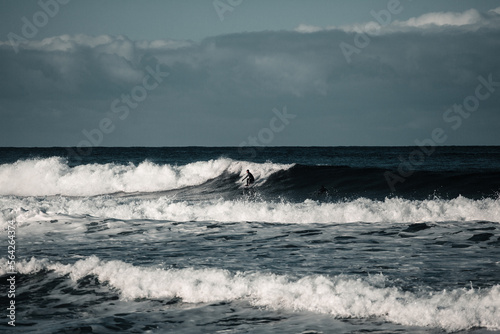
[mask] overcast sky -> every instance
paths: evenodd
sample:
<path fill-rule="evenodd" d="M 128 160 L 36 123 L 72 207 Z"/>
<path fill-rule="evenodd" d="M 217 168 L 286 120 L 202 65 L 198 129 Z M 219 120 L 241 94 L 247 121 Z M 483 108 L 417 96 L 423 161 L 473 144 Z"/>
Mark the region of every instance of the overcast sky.
<path fill-rule="evenodd" d="M 155 146 L 324 145 L 413 145 L 421 141 L 445 145 L 500 145 L 500 2 L 487 0 L 399 0 L 366 1 L 286 0 L 106 0 L 0 0 L 0 146 Z"/>

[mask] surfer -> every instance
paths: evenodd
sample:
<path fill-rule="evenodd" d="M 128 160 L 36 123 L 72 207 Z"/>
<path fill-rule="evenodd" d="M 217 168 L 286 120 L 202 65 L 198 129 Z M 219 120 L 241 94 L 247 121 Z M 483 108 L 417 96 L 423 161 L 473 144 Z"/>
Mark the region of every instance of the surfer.
<path fill-rule="evenodd" d="M 248 186 L 254 183 L 255 180 L 253 175 L 251 174 L 249 170 L 247 170 L 247 175 L 245 177 L 242 181 L 247 180 L 246 186 Z"/>
<path fill-rule="evenodd" d="M 325 187 L 323 184 L 319 190 L 318 189 L 316 193 L 317 195 L 321 195 L 325 194 L 328 195 L 328 189 L 326 188 Z"/>

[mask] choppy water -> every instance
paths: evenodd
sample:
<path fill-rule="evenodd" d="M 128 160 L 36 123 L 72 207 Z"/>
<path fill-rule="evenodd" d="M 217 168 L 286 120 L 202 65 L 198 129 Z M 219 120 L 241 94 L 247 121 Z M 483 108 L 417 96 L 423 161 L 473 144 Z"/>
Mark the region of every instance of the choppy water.
<path fill-rule="evenodd" d="M 391 189 L 386 174 L 398 175 L 402 160 L 417 148 L 276 148 L 256 149 L 256 157 L 245 156 L 236 148 L 94 148 L 91 156 L 75 157 L 66 149 L 0 149 L 0 223 L 3 231 L 0 246 L 4 251 L 0 268 L 2 292 L 9 290 L 8 226 L 15 226 L 16 298 L 0 295 L 1 304 L 7 306 L 12 299 L 16 302 L 15 329 L 8 324 L 7 310 L 0 329 L 7 332 L 42 333 L 174 332 L 179 333 L 257 333 L 446 332 L 500 333 L 500 147 L 439 147 Z M 245 190 L 241 179 L 249 168 L 257 179 L 253 190 Z M 328 192 L 317 192 L 323 184 Z"/>

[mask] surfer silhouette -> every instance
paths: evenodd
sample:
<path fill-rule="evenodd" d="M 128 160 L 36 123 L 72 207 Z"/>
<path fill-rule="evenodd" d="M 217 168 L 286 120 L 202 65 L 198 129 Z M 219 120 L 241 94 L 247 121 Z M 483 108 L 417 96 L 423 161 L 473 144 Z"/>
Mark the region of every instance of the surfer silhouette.
<path fill-rule="evenodd" d="M 322 185 L 320 189 L 316 192 L 317 195 L 328 194 L 328 189 L 323 186 L 325 185 Z"/>
<path fill-rule="evenodd" d="M 247 175 L 245 177 L 242 181 L 247 180 L 246 186 L 248 186 L 254 183 L 255 180 L 253 175 L 251 174 L 249 170 L 247 170 Z"/>

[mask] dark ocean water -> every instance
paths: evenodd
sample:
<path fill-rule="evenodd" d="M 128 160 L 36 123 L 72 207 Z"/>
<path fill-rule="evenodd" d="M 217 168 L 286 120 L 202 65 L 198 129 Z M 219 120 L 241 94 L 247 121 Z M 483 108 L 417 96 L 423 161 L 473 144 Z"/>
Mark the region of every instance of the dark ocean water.
<path fill-rule="evenodd" d="M 220 148 L 188 147 L 180 148 L 92 148 L 88 153 L 66 148 L 0 148 L 0 222 L 4 236 L 0 240 L 2 255 L 0 300 L 6 313 L 0 331 L 31 333 L 107 333 L 111 332 L 152 333 L 315 333 L 394 332 L 427 333 L 450 332 L 485 333 L 500 332 L 500 147 L 330 147 Z M 246 189 L 241 180 L 248 168 L 257 179 L 252 189 Z M 15 301 L 15 327 L 10 326 L 7 307 Z M 9 288 L 15 288 L 15 296 L 9 296 Z"/>

